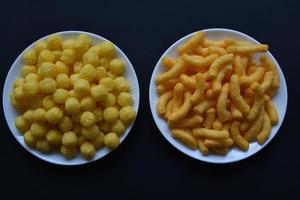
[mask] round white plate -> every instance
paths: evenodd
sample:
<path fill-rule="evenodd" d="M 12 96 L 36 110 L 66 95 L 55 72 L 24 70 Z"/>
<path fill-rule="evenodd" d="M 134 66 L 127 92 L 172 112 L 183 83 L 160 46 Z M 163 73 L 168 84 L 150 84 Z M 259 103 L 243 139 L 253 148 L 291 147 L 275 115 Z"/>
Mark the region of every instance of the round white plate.
<path fill-rule="evenodd" d="M 283 121 L 286 112 L 288 95 L 287 94 L 287 88 L 284 76 L 281 70 L 279 65 L 275 59 L 270 52 L 267 52 L 267 56 L 275 63 L 279 73 L 280 79 L 280 85 L 279 89 L 277 93 L 272 99 L 273 103 L 275 104 L 278 111 L 279 117 L 279 123 L 272 128 L 271 134 L 267 141 L 263 145 L 259 145 L 256 141 L 251 143 L 247 152 L 244 152 L 236 148 L 231 149 L 228 154 L 224 156 L 212 154 L 205 156 L 202 155 L 199 150 L 192 150 L 176 140 L 171 136 L 170 130 L 165 120 L 159 116 L 156 111 L 156 103 L 158 99 L 158 95 L 156 91 L 155 77 L 160 73 L 163 72 L 163 66 L 161 61 L 164 56 L 169 56 L 175 58 L 177 57 L 177 47 L 181 44 L 188 40 L 195 32 L 180 39 L 171 46 L 165 52 L 159 60 L 156 65 L 151 78 L 149 92 L 149 98 L 152 115 L 157 126 L 164 137 L 176 148 L 183 153 L 193 158 L 203 161 L 211 163 L 226 163 L 235 162 L 246 158 L 254 154 L 263 148 L 271 141 L 278 131 Z M 261 44 L 251 37 L 243 33 L 237 31 L 226 29 L 215 28 L 213 29 L 206 29 L 201 31 L 205 32 L 206 39 L 219 40 L 228 37 L 251 42 L 255 44 Z M 259 62 L 259 54 L 257 54 L 255 58 Z"/>
<path fill-rule="evenodd" d="M 79 153 L 75 158 L 69 159 L 64 158 L 61 154 L 57 153 L 53 153 L 45 154 L 38 151 L 27 146 L 24 141 L 23 137 L 20 132 L 16 129 L 15 124 L 15 119 L 19 114 L 15 108 L 10 104 L 9 94 L 11 94 L 13 90 L 12 84 L 14 80 L 20 76 L 20 70 L 22 65 L 24 64 L 22 60 L 22 55 L 25 50 L 33 47 L 35 42 L 34 42 L 21 53 L 17 58 L 11 67 L 7 75 L 4 86 L 3 93 L 3 108 L 5 117 L 8 125 L 12 133 L 19 143 L 27 150 L 32 154 L 37 157 L 45 161 L 56 164 L 63 165 L 79 165 L 91 162 L 100 159 L 112 151 L 105 147 L 97 151 L 93 159 L 88 161 L 83 158 Z M 134 102 L 133 106 L 136 112 L 138 112 L 140 93 L 139 95 L 139 85 L 137 77 L 134 69 L 132 65 L 127 57 L 120 48 L 115 45 L 117 53 L 117 57 L 123 59 L 126 65 L 125 77 L 129 80 L 131 92 L 133 96 Z M 54 33 L 60 36 L 64 39 L 73 38 L 81 34 L 87 35 L 92 38 L 92 43 L 95 44 L 105 41 L 110 41 L 102 37 L 88 32 L 78 31 L 66 31 L 62 32 Z M 124 134 L 121 136 L 120 141 L 123 142 L 123 141 L 129 133 L 132 127 L 134 122 L 126 129 Z M 40 39 L 45 40 L 49 37 L 46 36 Z"/>

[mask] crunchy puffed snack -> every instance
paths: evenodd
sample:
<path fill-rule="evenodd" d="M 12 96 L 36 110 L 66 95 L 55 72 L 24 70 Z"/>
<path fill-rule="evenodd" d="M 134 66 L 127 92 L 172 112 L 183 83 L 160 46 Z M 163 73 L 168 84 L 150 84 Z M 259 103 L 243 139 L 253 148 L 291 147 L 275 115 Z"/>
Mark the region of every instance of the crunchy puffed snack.
<path fill-rule="evenodd" d="M 271 99 L 279 87 L 279 75 L 276 67 L 267 56 L 262 54 L 268 51 L 268 45 L 264 44 L 253 44 L 249 42 L 228 38 L 218 41 L 206 39 L 204 32 L 198 32 L 185 42 L 178 47 L 178 56 L 174 58 L 172 57 L 166 57 L 162 58 L 162 63 L 165 71 L 156 76 L 157 92 L 159 96 L 157 103 L 157 112 L 161 117 L 165 119 L 169 126 L 171 134 L 174 138 L 193 150 L 198 149 L 204 156 L 213 153 L 222 155 L 226 155 L 232 147 L 236 147 L 244 151 L 248 151 L 250 142 L 256 141 L 261 145 L 265 143 L 271 132 L 272 126 L 278 123 L 279 117 L 276 108 Z M 254 59 L 256 52 L 261 54 L 259 62 Z"/>
<path fill-rule="evenodd" d="M 93 159 L 97 150 L 105 146 L 113 150 L 120 144 L 120 138 L 127 128 L 135 120 L 136 113 L 133 107 L 134 100 L 130 90 L 130 82 L 123 76 L 126 69 L 126 63 L 117 57 L 115 46 L 108 41 L 93 45 L 90 37 L 82 34 L 77 37 L 65 40 L 58 35 L 50 35 L 47 40 L 40 40 L 36 42 L 34 48 L 26 50 L 22 56 L 24 64 L 20 71 L 20 77 L 13 82 L 13 93 L 9 96 L 12 105 L 20 111 L 21 115 L 15 119 L 15 126 L 24 136 L 24 141 L 29 147 L 37 149 L 44 153 L 49 153 L 59 151 L 68 159 L 75 157 L 79 152 L 87 160 Z"/>

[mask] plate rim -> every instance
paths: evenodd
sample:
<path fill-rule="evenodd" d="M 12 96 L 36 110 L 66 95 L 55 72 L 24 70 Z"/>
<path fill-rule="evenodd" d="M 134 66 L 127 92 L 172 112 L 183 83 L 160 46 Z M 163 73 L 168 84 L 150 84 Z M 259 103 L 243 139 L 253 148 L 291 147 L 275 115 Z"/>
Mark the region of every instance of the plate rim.
<path fill-rule="evenodd" d="M 283 77 L 282 83 L 283 89 L 286 93 L 286 103 L 284 109 L 283 116 L 282 120 L 278 122 L 278 130 L 272 135 L 270 137 L 265 143 L 258 148 L 255 149 L 246 156 L 241 156 L 236 159 L 226 160 L 210 160 L 205 158 L 207 158 L 200 153 L 198 157 L 190 154 L 182 150 L 175 142 L 179 143 L 180 142 L 174 139 L 174 142 L 167 138 L 165 134 L 158 125 L 159 122 L 157 121 L 155 116 L 159 117 L 156 112 L 156 102 L 151 103 L 151 88 L 155 86 L 155 72 L 159 66 L 162 59 L 169 51 L 175 47 L 180 43 L 200 31 L 207 32 L 216 31 L 229 32 L 240 35 L 248 39 L 252 40 L 258 44 L 262 44 L 254 38 L 242 32 L 236 30 L 224 28 L 208 28 L 206 29 L 198 30 L 188 34 L 180 38 L 176 41 L 169 47 L 165 50 L 158 60 L 153 70 L 150 81 L 149 86 L 149 103 L 152 116 L 154 122 L 159 131 L 168 142 L 177 150 L 183 154 L 189 157 L 206 163 L 215 164 L 227 164 L 241 161 L 246 159 L 254 155 L 263 149 L 272 141 L 279 131 L 284 121 L 287 109 L 288 103 L 288 91 L 286 82 L 284 74 L 278 62 L 269 50 L 266 52 L 268 56 L 272 58 L 275 62 L 277 70 L 279 70 L 279 74 Z M 152 104 L 154 104 L 154 108 L 153 109 Z M 184 146 L 185 149 L 189 147 Z M 170 134 L 169 130 L 167 134 Z M 236 147 L 233 148 L 236 149 Z"/>
<path fill-rule="evenodd" d="M 19 140 L 18 136 L 22 136 L 21 132 L 14 133 L 14 131 L 11 127 L 6 113 L 10 111 L 5 106 L 6 99 L 8 98 L 8 103 L 11 107 L 13 109 L 17 111 L 10 103 L 9 96 L 4 95 L 9 93 L 9 87 L 8 78 L 13 72 L 13 68 L 21 58 L 21 57 L 26 50 L 30 48 L 38 41 L 47 39 L 50 35 L 55 34 L 59 35 L 66 34 L 77 34 L 75 35 L 84 34 L 90 36 L 99 40 L 107 41 L 113 43 L 118 53 L 121 54 L 124 59 L 128 62 L 130 66 L 129 68 L 131 72 L 134 80 L 136 78 L 137 98 L 138 99 L 134 99 L 136 106 L 136 116 L 133 122 L 125 130 L 129 132 L 123 134 L 123 138 L 120 142 L 120 145 L 116 149 L 120 147 L 120 146 L 128 136 L 132 129 L 136 121 L 138 115 L 140 103 L 140 91 L 139 80 L 133 65 L 128 57 L 115 43 L 104 37 L 90 32 L 78 30 L 66 30 L 64 31 L 54 32 L 41 37 L 37 39 L 33 42 L 24 48 L 21 52 L 15 59 L 11 65 L 6 75 L 4 82 L 2 96 L 2 104 L 3 112 L 5 119 L 7 125 L 11 133 L 21 146 L 32 155 L 37 158 L 51 164 L 63 166 L 78 166 L 88 164 L 96 161 L 106 156 L 115 150 L 109 150 L 103 155 L 97 158 L 94 158 L 90 160 L 86 160 L 83 158 L 77 162 L 73 163 L 69 162 L 67 158 L 66 161 L 57 161 L 46 157 L 49 154 L 45 154 L 27 146 L 24 141 L 24 144 Z M 100 149 L 95 152 L 100 151 L 102 150 Z"/>

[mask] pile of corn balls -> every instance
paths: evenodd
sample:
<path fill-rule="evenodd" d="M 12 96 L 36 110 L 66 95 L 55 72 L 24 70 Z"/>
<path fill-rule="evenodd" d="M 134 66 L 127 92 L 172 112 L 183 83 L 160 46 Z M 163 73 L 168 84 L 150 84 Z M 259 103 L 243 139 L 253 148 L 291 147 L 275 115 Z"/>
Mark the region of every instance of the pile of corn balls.
<path fill-rule="evenodd" d="M 15 123 L 16 128 L 23 134 L 25 143 L 29 146 L 45 153 L 51 152 L 59 150 L 66 158 L 73 158 L 80 152 L 85 159 L 92 159 L 97 151 L 95 150 L 105 146 L 111 149 L 115 149 L 120 143 L 120 137 L 125 130 L 127 126 L 131 124 L 135 118 L 136 113 L 133 107 L 133 98 L 130 92 L 130 88 L 128 80 L 124 77 L 125 63 L 120 59 L 116 58 L 116 53 L 114 45 L 109 42 L 103 42 L 93 46 L 91 38 L 86 35 L 82 34 L 75 38 L 63 40 L 60 36 L 55 34 L 49 36 L 46 41 L 42 40 L 37 41 L 32 49 L 27 50 L 22 54 L 24 65 L 21 69 L 21 77 L 16 79 L 13 84 L 13 92 L 10 96 L 11 103 L 14 107 L 19 109 L 22 114 L 16 118 Z"/>

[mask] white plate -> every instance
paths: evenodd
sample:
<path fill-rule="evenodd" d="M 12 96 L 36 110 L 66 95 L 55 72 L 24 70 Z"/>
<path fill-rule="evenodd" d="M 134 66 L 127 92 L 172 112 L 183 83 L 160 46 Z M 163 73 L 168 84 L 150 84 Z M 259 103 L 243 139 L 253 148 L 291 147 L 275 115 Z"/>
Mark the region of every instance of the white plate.
<path fill-rule="evenodd" d="M 41 159 L 48 162 L 61 165 L 79 165 L 91 162 L 100 159 L 112 151 L 105 147 L 97 151 L 93 159 L 88 161 L 86 160 L 79 154 L 73 159 L 65 159 L 62 155 L 58 153 L 54 153 L 46 154 L 40 152 L 27 146 L 24 141 L 23 137 L 20 133 L 16 128 L 14 123 L 16 117 L 20 114 L 16 110 L 10 103 L 9 95 L 13 89 L 12 85 L 14 80 L 20 76 L 20 71 L 22 64 L 23 66 L 22 55 L 25 50 L 34 47 L 34 42 L 22 52 L 17 58 L 11 67 L 7 75 L 4 86 L 3 95 L 3 108 L 5 117 L 8 125 L 12 133 L 19 143 L 27 150 L 32 154 Z M 133 106 L 137 114 L 138 111 L 140 94 L 139 93 L 139 85 L 137 77 L 134 69 L 132 65 L 127 57 L 120 48 L 115 45 L 117 53 L 117 56 L 125 61 L 126 66 L 125 77 L 129 80 L 130 84 L 131 92 L 133 96 L 134 102 Z M 76 31 L 66 31 L 62 32 L 54 33 L 60 36 L 64 39 L 73 38 L 81 34 L 87 35 L 92 38 L 92 43 L 95 44 L 105 41 L 110 41 L 102 37 L 88 32 Z M 121 143 L 126 137 L 132 128 L 134 121 L 126 130 L 120 139 Z M 40 39 L 45 40 L 49 36 L 46 36 Z"/>
<path fill-rule="evenodd" d="M 271 134 L 267 141 L 263 145 L 259 145 L 256 141 L 251 143 L 247 152 L 244 152 L 236 148 L 231 149 L 227 155 L 223 156 L 212 154 L 205 156 L 202 155 L 199 150 L 192 150 L 176 140 L 171 136 L 170 130 L 166 122 L 163 118 L 159 117 L 156 111 L 156 103 L 158 99 L 158 95 L 156 91 L 155 77 L 163 71 L 163 66 L 161 61 L 163 56 L 169 56 L 175 58 L 177 55 L 177 47 L 183 43 L 191 37 L 191 36 L 197 32 L 188 35 L 182 38 L 176 42 L 170 47 L 166 51 L 159 60 L 155 67 L 151 78 L 149 92 L 149 98 L 152 115 L 157 126 L 164 137 L 176 148 L 183 153 L 193 158 L 203 161 L 211 163 L 226 163 L 235 162 L 246 158 L 256 153 L 267 145 L 274 137 L 278 131 L 283 121 L 286 112 L 288 95 L 287 94 L 287 88 L 284 76 L 281 70 L 279 65 L 275 59 L 270 52 L 267 52 L 267 56 L 275 63 L 277 68 L 279 72 L 280 80 L 280 85 L 279 89 L 277 93 L 272 99 L 273 103 L 275 104 L 278 111 L 279 117 L 279 123 L 272 128 Z M 229 37 L 237 39 L 251 42 L 256 44 L 260 44 L 259 42 L 247 35 L 243 33 L 234 30 L 214 28 L 215 29 L 206 29 L 201 31 L 205 32 L 206 39 L 220 40 Z M 259 57 L 257 53 L 256 59 L 258 60 Z"/>

